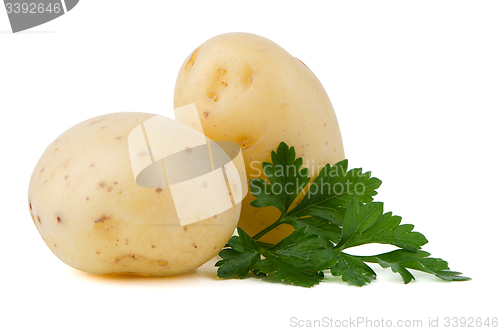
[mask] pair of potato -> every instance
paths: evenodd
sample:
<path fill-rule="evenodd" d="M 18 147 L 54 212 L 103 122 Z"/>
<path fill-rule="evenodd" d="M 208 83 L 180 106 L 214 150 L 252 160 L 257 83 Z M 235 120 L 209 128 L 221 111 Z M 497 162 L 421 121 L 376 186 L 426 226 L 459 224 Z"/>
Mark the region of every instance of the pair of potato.
<path fill-rule="evenodd" d="M 253 198 L 249 193 L 242 203 L 215 216 L 181 227 L 168 184 L 165 188 L 147 188 L 137 185 L 132 171 L 127 137 L 134 127 L 157 115 L 141 113 L 115 113 L 94 118 L 78 124 L 61 135 L 44 152 L 33 172 L 28 193 L 30 213 L 36 226 L 47 245 L 62 261 L 75 268 L 94 274 L 105 274 L 125 272 L 158 276 L 183 273 L 201 265 L 216 255 L 225 245 L 237 225 L 253 236 L 280 216 L 274 208 L 255 208 L 248 205 Z M 303 157 L 305 165 L 323 165 L 344 159 L 343 145 L 337 120 L 327 93 L 311 70 L 276 44 L 256 35 L 241 33 L 229 33 L 210 39 L 195 50 L 181 66 L 175 87 L 174 106 L 179 107 L 196 103 L 205 136 L 215 141 L 231 141 L 239 144 L 242 150 L 248 179 L 264 178 L 261 163 L 270 160 L 270 153 L 282 141 L 295 148 L 297 155 Z M 291 228 L 281 226 L 260 239 L 269 242 L 277 242 L 291 232 Z M 175 135 L 170 139 L 182 139 Z"/>

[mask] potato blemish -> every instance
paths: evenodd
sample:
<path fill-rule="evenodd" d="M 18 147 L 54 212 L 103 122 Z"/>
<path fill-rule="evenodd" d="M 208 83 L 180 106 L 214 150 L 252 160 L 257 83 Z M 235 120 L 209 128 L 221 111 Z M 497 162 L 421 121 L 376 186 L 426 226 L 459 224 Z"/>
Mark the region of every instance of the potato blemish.
<path fill-rule="evenodd" d="M 103 215 L 97 220 L 93 222 L 96 223 L 104 223 L 105 221 L 111 219 L 109 218 L 105 215 Z"/>
<path fill-rule="evenodd" d="M 191 68 L 194 64 L 199 51 L 199 47 L 192 52 L 190 59 L 187 62 L 186 67 L 185 65 L 185 70 L 187 70 Z"/>
<path fill-rule="evenodd" d="M 100 236 L 105 235 L 112 235 L 115 239 L 118 233 L 116 232 L 119 228 L 119 222 L 115 220 L 113 220 L 109 217 L 105 215 L 102 215 L 99 219 L 95 220 L 91 232 L 95 234 Z M 111 242 L 112 239 L 108 237 L 108 238 Z"/>
<path fill-rule="evenodd" d="M 241 147 L 242 151 L 244 151 L 250 148 L 251 148 L 254 143 L 255 142 L 249 139 L 243 139 L 238 142 Z"/>
<path fill-rule="evenodd" d="M 228 85 L 227 80 L 224 76 L 226 73 L 226 69 L 218 67 L 216 70 L 212 81 L 207 88 L 206 93 L 207 97 L 215 102 L 218 102 L 219 98 L 219 93 L 226 89 Z"/>

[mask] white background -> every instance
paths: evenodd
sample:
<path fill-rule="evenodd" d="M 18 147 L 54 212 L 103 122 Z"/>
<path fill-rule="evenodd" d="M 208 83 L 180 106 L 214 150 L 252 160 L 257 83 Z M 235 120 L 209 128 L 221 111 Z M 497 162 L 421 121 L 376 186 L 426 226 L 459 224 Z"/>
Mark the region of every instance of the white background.
<path fill-rule="evenodd" d="M 0 6 L 0 90 L 2 175 L 0 249 L 1 254 L 0 329 L 5 330 L 213 330 L 276 330 L 299 329 L 290 326 L 290 318 L 342 320 L 361 317 L 377 320 L 423 319 L 424 326 L 437 316 L 442 330 L 445 317 L 500 317 L 498 306 L 499 163 L 500 61 L 500 2 L 496 1 L 174 1 L 82 1 L 68 15 L 23 33 L 12 35 L 5 10 Z M 121 111 L 140 111 L 172 116 L 173 90 L 179 66 L 192 50 L 215 34 L 238 31 L 255 33 L 273 40 L 309 66 L 323 83 L 337 113 L 350 166 L 362 166 L 384 181 L 376 199 L 428 237 L 430 243 L 424 247 L 435 256 L 447 259 L 451 268 L 473 278 L 470 282 L 448 283 L 415 271 L 417 281 L 404 286 L 398 274 L 374 266 L 379 279 L 362 288 L 347 285 L 335 278 L 309 289 L 253 280 L 216 280 L 215 259 L 193 273 L 169 278 L 116 278 L 87 275 L 61 263 L 44 244 L 29 216 L 27 190 L 32 170 L 46 147 L 61 133 L 81 121 L 102 114 Z"/>

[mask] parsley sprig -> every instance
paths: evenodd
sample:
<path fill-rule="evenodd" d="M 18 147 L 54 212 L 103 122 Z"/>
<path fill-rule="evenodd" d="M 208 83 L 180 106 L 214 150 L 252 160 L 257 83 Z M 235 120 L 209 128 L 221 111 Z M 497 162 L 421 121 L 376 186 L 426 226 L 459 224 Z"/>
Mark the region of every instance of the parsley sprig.
<path fill-rule="evenodd" d="M 250 203 L 256 208 L 273 207 L 282 212 L 278 220 L 251 238 L 242 228 L 237 228 L 238 236 L 233 236 L 219 255 L 223 259 L 216 263 L 219 278 L 246 278 L 250 272 L 259 276 L 273 276 L 286 283 L 310 288 L 323 280 L 327 270 L 334 276 L 341 276 L 343 281 L 359 286 L 369 283 L 376 278 L 376 274 L 367 263 L 376 263 L 401 275 L 405 284 L 415 279 L 408 269 L 426 272 L 448 281 L 459 281 L 470 280 L 458 272 L 450 271 L 446 261 L 430 257 L 430 253 L 420 250 L 428 241 L 421 233 L 413 231 L 414 225 L 401 224 L 401 217 L 383 211 L 383 202 L 372 202 L 382 181 L 359 169 L 347 170 L 348 162 L 344 160 L 332 165 L 326 164 L 312 183 L 310 183 L 309 170 L 303 167 L 302 157 L 296 158 L 294 147 L 288 147 L 283 141 L 271 155 L 272 163 L 263 162 L 263 170 L 269 181 L 258 179 L 250 180 L 251 193 L 257 198 Z M 346 253 L 345 249 L 371 243 L 388 244 L 399 248 L 387 253 L 370 256 L 359 256 Z M 262 236 L 285 222 L 295 228 L 294 232 L 275 245 L 259 241 Z M 305 190 L 309 187 L 303 199 L 292 209 L 292 205 L 301 191 Z"/>

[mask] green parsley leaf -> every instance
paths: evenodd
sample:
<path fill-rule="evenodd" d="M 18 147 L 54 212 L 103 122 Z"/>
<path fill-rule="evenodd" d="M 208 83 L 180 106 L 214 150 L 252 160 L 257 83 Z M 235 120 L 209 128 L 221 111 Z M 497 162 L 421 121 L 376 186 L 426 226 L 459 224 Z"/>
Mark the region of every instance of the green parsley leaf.
<path fill-rule="evenodd" d="M 261 250 L 254 240 L 240 228 L 238 228 L 238 236 L 234 236 L 229 240 L 228 244 L 231 248 L 226 248 L 219 252 L 219 256 L 223 259 L 219 261 L 214 265 L 219 267 L 217 274 L 219 278 L 231 278 L 236 277 L 241 278 L 245 278 L 256 262 L 260 260 Z"/>
<path fill-rule="evenodd" d="M 341 238 L 333 251 L 337 254 L 333 259 L 335 263 L 330 269 L 333 276 L 341 276 L 344 281 L 359 286 L 364 285 L 376 277 L 375 272 L 363 262 L 377 263 L 386 268 L 391 267 L 392 271 L 400 274 L 406 284 L 415 278 L 407 269 L 414 269 L 429 273 L 446 280 L 453 281 L 469 279 L 457 272 L 449 271 L 447 262 L 443 260 L 429 257 L 429 253 L 419 250 L 428 241 L 421 233 L 413 232 L 413 225 L 400 225 L 401 218 L 390 213 L 383 213 L 383 204 L 379 202 L 370 202 L 364 205 L 353 199 L 348 205 L 342 228 Z M 370 243 L 389 244 L 403 248 L 399 250 L 373 256 L 357 256 L 344 253 L 343 249 Z"/>
<path fill-rule="evenodd" d="M 324 247 L 319 245 L 318 236 L 306 233 L 304 228 L 296 231 L 276 245 L 266 245 L 262 247 L 240 228 L 238 228 L 238 236 L 233 236 L 229 242 L 230 248 L 223 249 L 219 254 L 222 259 L 215 264 L 219 267 L 218 278 L 245 278 L 250 270 L 257 275 L 273 276 L 286 283 L 300 286 L 309 287 L 316 285 L 324 278 L 323 270 L 327 268 L 330 263 L 330 252 Z"/>
<path fill-rule="evenodd" d="M 379 202 L 370 202 L 360 207 L 358 201 L 353 199 L 348 205 L 346 215 L 343 223 L 341 240 L 337 245 L 338 249 L 343 249 L 370 243 L 391 244 L 409 250 L 418 250 L 429 241 L 420 233 L 412 231 L 415 226 L 407 224 L 400 225 L 401 217 L 397 216 L 393 216 L 391 212 L 383 214 L 383 203 Z"/>
<path fill-rule="evenodd" d="M 366 262 L 378 263 L 385 268 L 391 267 L 392 271 L 401 275 L 405 284 L 416 278 L 406 269 L 413 269 L 435 275 L 437 277 L 447 281 L 463 281 L 470 280 L 470 277 L 461 276 L 461 272 L 450 271 L 447 262 L 441 259 L 429 257 L 430 253 L 423 251 L 408 251 L 400 249 L 386 253 L 373 256 L 359 256 L 358 258 Z"/>
<path fill-rule="evenodd" d="M 371 176 L 371 172 L 363 173 L 361 168 L 347 170 L 348 162 L 344 160 L 339 162 L 334 165 L 326 164 L 311 184 L 306 195 L 300 203 L 290 211 L 287 211 L 299 193 L 310 181 L 308 168 L 301 168 L 303 163 L 302 157 L 295 159 L 295 147 L 290 148 L 282 141 L 276 151 L 271 151 L 272 164 L 263 161 L 263 169 L 270 182 L 259 179 L 250 179 L 250 186 L 251 194 L 258 198 L 250 203 L 253 207 L 263 207 L 274 206 L 281 211 L 282 217 L 295 218 L 306 216 L 316 216 L 340 225 L 342 221 L 348 203 L 354 198 L 362 202 L 368 202 L 373 200 L 373 196 L 377 194 L 376 189 L 382 184 L 379 179 Z"/>
<path fill-rule="evenodd" d="M 281 215 L 278 221 L 255 236 L 254 239 L 258 239 L 265 233 L 283 223 L 287 223 L 297 228 L 301 226 L 308 226 L 310 230 L 326 223 L 316 220 L 321 218 L 336 226 L 341 226 L 348 203 L 354 198 L 362 202 L 368 202 L 373 200 L 373 196 L 377 194 L 376 189 L 382 184 L 379 179 L 371 176 L 371 172 L 363 173 L 361 168 L 347 170 L 347 160 L 340 161 L 334 165 L 326 164 L 321 170 L 315 180 L 311 183 L 307 192 L 301 202 L 289 211 L 289 209 L 293 202 L 310 181 L 307 168 L 301 168 L 303 163 L 302 158 L 296 158 L 294 147 L 289 148 L 286 143 L 281 142 L 276 152 L 271 151 L 272 164 L 263 162 L 263 168 L 269 182 L 259 179 L 253 179 L 249 181 L 251 194 L 257 198 L 250 203 L 253 207 L 274 207 L 280 210 Z M 329 227 L 330 231 L 315 231 L 324 240 L 336 242 L 340 228 L 335 230 Z M 314 223 L 308 225 L 309 220 Z"/>
<path fill-rule="evenodd" d="M 330 254 L 325 248 L 320 246 L 316 235 L 305 233 L 303 228 L 294 232 L 286 238 L 268 250 L 263 250 L 262 255 L 266 258 L 254 264 L 254 271 L 259 274 L 272 275 L 287 283 L 306 287 L 310 287 L 319 283 L 324 277 L 322 270 L 326 269 L 330 262 Z"/>
<path fill-rule="evenodd" d="M 323 218 L 312 216 L 310 217 L 305 217 L 299 218 L 287 219 L 286 222 L 291 225 L 297 230 L 302 229 L 307 233 L 314 234 L 318 236 L 324 246 L 332 245 L 332 243 L 338 243 L 341 237 L 342 231 L 341 227 L 338 226 Z"/>
<path fill-rule="evenodd" d="M 253 179 L 251 182 L 251 192 L 257 199 L 249 203 L 255 207 L 260 207 L 273 206 L 277 208 L 281 211 L 282 215 L 286 213 L 288 209 L 302 189 L 306 186 L 310 179 L 308 176 L 308 168 L 302 168 L 303 163 L 302 158 L 295 159 L 295 151 L 294 147 L 289 148 L 286 144 L 281 143 L 276 152 L 271 152 L 272 163 L 263 162 L 262 166 L 265 174 L 269 180 L 269 182 L 259 179 Z"/>
<path fill-rule="evenodd" d="M 361 286 L 371 282 L 376 276 L 375 272 L 367 265 L 363 261 L 356 257 L 340 252 L 334 251 L 333 259 L 331 264 L 330 271 L 333 276 L 342 276 L 342 280 L 350 283 L 354 285 Z"/>
<path fill-rule="evenodd" d="M 323 167 L 318 175 L 309 188 L 308 192 L 302 201 L 292 210 L 287 215 L 291 217 L 316 216 L 328 220 L 334 224 L 341 225 L 344 217 L 347 205 L 352 199 L 356 199 L 361 202 L 370 202 L 377 193 L 376 190 L 381 185 L 381 181 L 377 178 L 371 176 L 371 172 L 367 172 L 363 173 L 361 168 L 347 170 L 348 164 L 348 160 L 343 160 L 332 166 L 328 163 Z"/>

